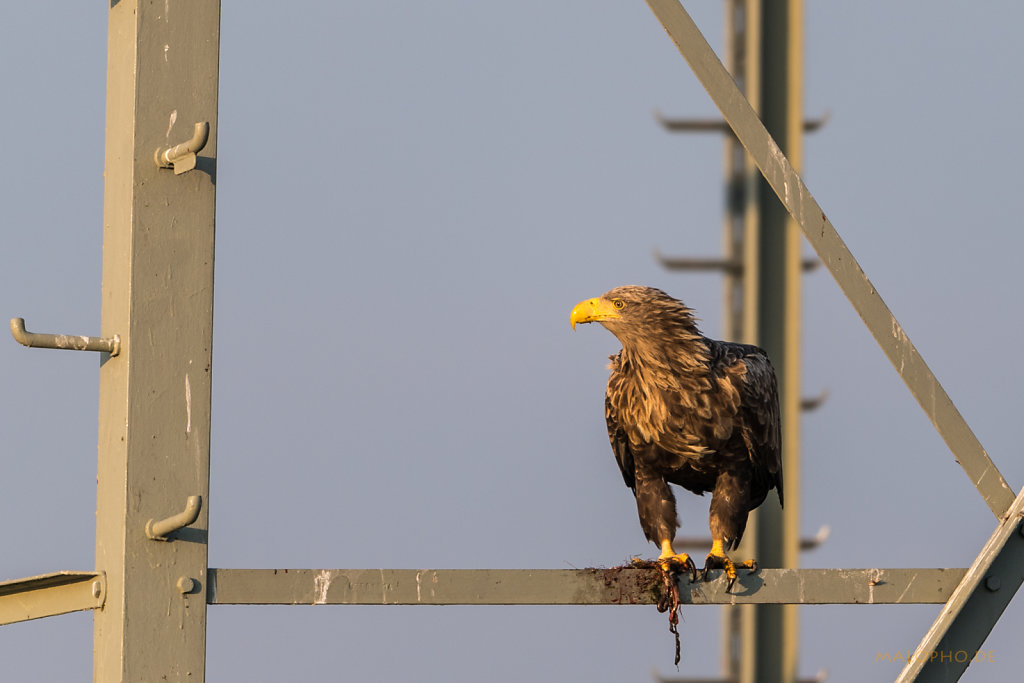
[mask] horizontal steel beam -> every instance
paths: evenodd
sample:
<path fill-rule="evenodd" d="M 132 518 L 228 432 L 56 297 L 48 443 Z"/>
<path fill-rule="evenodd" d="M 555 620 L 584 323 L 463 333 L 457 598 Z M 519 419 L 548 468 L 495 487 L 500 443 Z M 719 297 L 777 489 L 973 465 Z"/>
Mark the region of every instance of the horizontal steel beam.
<path fill-rule="evenodd" d="M 658 110 L 653 113 L 656 120 L 667 130 L 673 132 L 718 132 L 732 135 L 733 131 L 728 122 L 722 119 L 682 118 L 669 118 L 662 115 Z M 827 112 L 817 119 L 806 119 L 803 123 L 803 132 L 815 132 L 825 125 L 830 118 L 831 114 Z"/>
<path fill-rule="evenodd" d="M 721 271 L 731 275 L 742 275 L 744 271 L 744 262 L 741 258 L 729 259 L 710 257 L 698 257 L 666 256 L 661 254 L 659 250 L 654 250 L 654 257 L 664 268 L 671 270 L 686 270 Z M 821 265 L 821 261 L 816 258 L 801 259 L 801 271 L 808 272 L 815 270 Z"/>
<path fill-rule="evenodd" d="M 459 569 L 433 570 L 389 569 L 209 569 L 208 604 L 342 605 L 581 605 L 656 604 L 665 587 L 658 569 L 626 567 L 606 569 L 491 569 L 481 570 Z M 765 569 L 753 575 L 742 571 L 732 593 L 727 593 L 721 570 L 711 572 L 709 582 L 680 580 L 680 601 L 689 604 L 945 604 L 967 571 L 963 569 Z"/>
<path fill-rule="evenodd" d="M 209 569 L 208 604 L 493 605 L 582 605 L 657 604 L 664 589 L 660 571 L 647 568 L 623 567 L 570 570 L 554 569 L 448 569 L 444 570 L 376 569 Z M 742 572 L 732 592 L 727 594 L 721 571 L 713 571 L 709 582 L 680 580 L 680 600 L 685 604 L 937 604 L 946 602 L 968 570 L 962 569 L 765 569 L 753 575 Z M 103 573 L 66 571 L 0 583 L 0 625 L 15 622 L 102 607 L 107 589 Z"/>
<path fill-rule="evenodd" d="M 935 376 L 866 275 L 802 180 L 769 133 L 682 5 L 676 0 L 646 0 L 649 6 L 780 200 L 798 224 L 851 303 L 996 517 L 1001 519 L 1014 501 L 1015 495 Z"/>
<path fill-rule="evenodd" d="M 78 611 L 102 607 L 105 598 L 106 588 L 105 576 L 101 573 L 87 572 L 61 571 L 22 579 L 0 582 L 0 625 L 19 622 Z"/>

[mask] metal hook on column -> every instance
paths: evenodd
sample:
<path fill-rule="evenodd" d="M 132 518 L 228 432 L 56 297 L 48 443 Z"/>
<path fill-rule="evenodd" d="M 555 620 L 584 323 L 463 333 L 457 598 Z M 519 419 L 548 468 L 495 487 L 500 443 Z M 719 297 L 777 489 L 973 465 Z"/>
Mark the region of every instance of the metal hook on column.
<path fill-rule="evenodd" d="M 33 333 L 26 330 L 24 318 L 11 318 L 10 323 L 10 329 L 15 340 L 27 347 L 108 352 L 112 356 L 118 355 L 120 348 L 120 339 L 118 335 L 108 338 L 52 334 Z"/>
<path fill-rule="evenodd" d="M 196 168 L 196 153 L 204 148 L 209 138 L 210 126 L 208 122 L 200 122 L 195 124 L 192 138 L 185 142 L 169 148 L 158 148 L 155 153 L 155 161 L 157 166 L 161 168 L 173 168 L 176 176 Z"/>
<path fill-rule="evenodd" d="M 167 535 L 192 524 L 198 519 L 202 504 L 202 497 L 196 494 L 187 498 L 185 511 L 159 521 L 151 519 L 145 525 L 146 536 L 151 539 L 164 541 L 168 540 Z"/>

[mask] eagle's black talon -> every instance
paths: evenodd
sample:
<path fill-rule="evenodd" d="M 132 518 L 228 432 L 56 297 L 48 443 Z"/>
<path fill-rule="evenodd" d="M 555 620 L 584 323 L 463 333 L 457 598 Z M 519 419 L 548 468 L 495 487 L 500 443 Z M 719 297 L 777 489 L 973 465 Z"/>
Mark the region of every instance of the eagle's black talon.
<path fill-rule="evenodd" d="M 696 573 L 696 569 L 691 559 L 681 563 L 680 563 L 676 569 L 676 575 L 686 575 L 689 577 L 691 584 L 693 581 L 693 577 Z"/>
<path fill-rule="evenodd" d="M 688 573 L 690 582 L 693 583 L 697 582 L 698 571 L 692 559 L 685 553 L 680 555 L 672 555 L 664 557 L 658 559 L 658 564 L 666 574 L 677 574 Z"/>
<path fill-rule="evenodd" d="M 702 577 L 704 581 L 710 580 L 708 575 L 710 570 L 714 568 L 719 568 L 725 570 L 725 575 L 728 580 L 726 591 L 727 593 L 731 591 L 737 580 L 737 575 L 736 568 L 742 568 L 749 569 L 751 573 L 757 572 L 758 566 L 756 560 L 750 560 L 737 564 L 732 562 L 727 556 L 712 553 L 707 556 L 704 568 L 702 572 Z"/>
<path fill-rule="evenodd" d="M 690 583 L 695 583 L 697 580 L 698 571 L 692 559 L 688 556 L 682 561 L 674 561 L 670 564 L 674 569 L 677 564 L 679 567 L 679 573 L 688 573 Z"/>
<path fill-rule="evenodd" d="M 720 557 L 709 553 L 705 560 L 705 564 L 701 572 L 701 579 L 703 582 L 707 582 L 711 580 L 709 574 L 710 570 L 724 568 Z"/>

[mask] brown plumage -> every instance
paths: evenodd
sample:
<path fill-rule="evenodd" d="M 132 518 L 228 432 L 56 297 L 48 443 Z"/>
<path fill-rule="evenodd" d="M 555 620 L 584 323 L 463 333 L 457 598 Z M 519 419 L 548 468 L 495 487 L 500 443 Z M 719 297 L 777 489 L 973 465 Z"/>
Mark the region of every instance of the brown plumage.
<path fill-rule="evenodd" d="M 571 323 L 599 322 L 616 336 L 623 348 L 612 358 L 605 403 L 609 439 L 624 480 L 635 494 L 641 525 L 647 538 L 661 547 L 661 560 L 694 568 L 689 556 L 676 554 L 671 544 L 678 526 L 671 482 L 698 494 L 712 492 L 709 521 L 714 546 L 705 567 L 724 567 L 732 585 L 736 571 L 724 552 L 736 548 L 744 532 L 749 511 L 759 506 L 774 487 L 782 504 L 783 490 L 777 381 L 767 353 L 755 346 L 707 339 L 699 332 L 691 309 L 658 289 L 626 285 L 579 304 L 572 312 Z"/>

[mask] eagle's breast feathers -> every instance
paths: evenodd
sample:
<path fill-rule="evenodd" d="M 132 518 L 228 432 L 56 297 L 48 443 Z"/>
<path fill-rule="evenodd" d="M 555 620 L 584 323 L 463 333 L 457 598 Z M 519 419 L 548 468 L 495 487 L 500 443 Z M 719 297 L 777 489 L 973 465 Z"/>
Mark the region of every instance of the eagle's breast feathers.
<path fill-rule="evenodd" d="M 633 451 L 643 450 L 647 444 L 656 444 L 670 470 L 684 463 L 700 468 L 702 460 L 719 456 L 722 450 L 742 444 L 749 450 L 754 450 L 762 439 L 757 435 L 764 425 L 747 424 L 744 396 L 751 391 L 747 387 L 748 366 L 746 358 L 730 358 L 728 363 L 711 366 L 706 362 L 681 372 L 672 367 L 672 363 L 656 364 L 632 362 L 621 353 L 612 357 L 606 400 L 606 417 L 610 422 L 610 436 L 614 424 Z M 751 375 L 760 380 L 760 372 L 756 368 Z M 757 403 L 757 397 L 751 397 L 745 403 Z"/>

